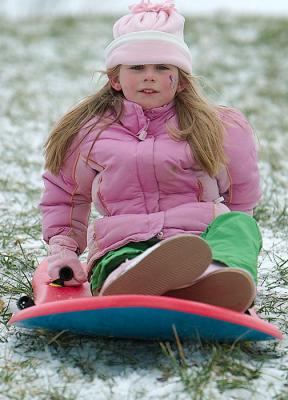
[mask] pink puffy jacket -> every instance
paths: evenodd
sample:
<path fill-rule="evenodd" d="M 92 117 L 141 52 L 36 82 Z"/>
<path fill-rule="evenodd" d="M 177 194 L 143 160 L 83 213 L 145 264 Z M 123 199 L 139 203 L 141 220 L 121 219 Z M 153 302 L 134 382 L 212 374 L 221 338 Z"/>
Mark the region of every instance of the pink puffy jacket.
<path fill-rule="evenodd" d="M 221 112 L 220 116 L 226 127 L 225 149 L 229 162 L 216 179 L 212 179 L 205 173 L 199 170 L 186 141 L 175 141 L 168 136 L 166 124 L 178 126 L 174 103 L 162 107 L 143 111 L 141 107 L 135 103 L 125 100 L 123 114 L 120 121 L 112 125 L 100 135 L 89 154 L 93 142 L 99 130 L 99 126 L 94 127 L 87 135 L 90 126 L 98 120 L 94 117 L 79 132 L 72 144 L 59 175 L 55 176 L 48 172 L 44 173 L 45 190 L 40 205 L 43 215 L 43 233 L 45 241 L 57 235 L 64 235 L 77 243 L 79 253 L 83 252 L 87 245 L 87 230 L 92 200 L 102 217 L 92 221 L 88 229 L 88 266 L 92 266 L 94 261 L 109 251 L 121 247 L 129 242 L 144 241 L 156 236 L 163 239 L 179 233 L 201 234 L 225 206 L 217 203 L 217 197 L 223 196 L 225 205 L 230 209 L 251 213 L 260 198 L 259 179 L 256 150 L 251 128 L 242 114 L 237 111 L 228 109 Z"/>

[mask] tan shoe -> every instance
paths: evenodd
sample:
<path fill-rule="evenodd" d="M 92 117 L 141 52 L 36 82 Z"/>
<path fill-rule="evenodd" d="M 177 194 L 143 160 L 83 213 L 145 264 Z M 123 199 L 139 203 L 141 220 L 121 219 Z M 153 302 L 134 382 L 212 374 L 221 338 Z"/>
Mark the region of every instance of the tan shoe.
<path fill-rule="evenodd" d="M 123 264 L 109 275 L 100 291 L 100 295 L 138 294 L 149 295 L 160 295 L 176 287 L 182 287 L 190 284 L 202 274 L 211 262 L 211 251 L 206 241 L 197 236 L 191 235 L 178 235 L 166 240 L 161 241 L 130 261 Z"/>
<path fill-rule="evenodd" d="M 244 313 L 251 306 L 256 295 L 256 286 L 252 277 L 249 273 L 241 269 L 228 267 L 224 267 L 201 278 L 188 287 L 170 291 L 165 293 L 164 295 L 170 297 L 174 297 L 213 305 L 223 307 Z"/>

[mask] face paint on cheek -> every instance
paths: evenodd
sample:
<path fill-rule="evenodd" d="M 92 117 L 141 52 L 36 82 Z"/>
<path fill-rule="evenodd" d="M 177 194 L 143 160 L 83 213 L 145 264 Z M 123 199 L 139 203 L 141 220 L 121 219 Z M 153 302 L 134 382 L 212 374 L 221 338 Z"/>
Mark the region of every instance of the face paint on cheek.
<path fill-rule="evenodd" d="M 177 88 L 177 80 L 174 76 L 170 75 L 169 77 L 171 89 L 174 90 Z"/>

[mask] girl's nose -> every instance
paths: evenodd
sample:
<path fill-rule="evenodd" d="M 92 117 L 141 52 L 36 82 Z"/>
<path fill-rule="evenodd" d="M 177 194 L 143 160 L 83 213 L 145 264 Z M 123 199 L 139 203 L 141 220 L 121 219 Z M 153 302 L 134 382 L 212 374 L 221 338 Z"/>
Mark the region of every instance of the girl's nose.
<path fill-rule="evenodd" d="M 154 81 L 155 79 L 155 71 L 153 67 L 151 66 L 147 67 L 146 67 L 144 75 L 144 80 L 147 81 L 147 80 Z"/>
<path fill-rule="evenodd" d="M 146 75 L 144 79 L 144 81 L 155 81 L 155 80 L 154 76 L 150 75 Z"/>
<path fill-rule="evenodd" d="M 144 81 L 155 81 L 155 76 L 152 74 L 146 74 L 144 78 Z"/>

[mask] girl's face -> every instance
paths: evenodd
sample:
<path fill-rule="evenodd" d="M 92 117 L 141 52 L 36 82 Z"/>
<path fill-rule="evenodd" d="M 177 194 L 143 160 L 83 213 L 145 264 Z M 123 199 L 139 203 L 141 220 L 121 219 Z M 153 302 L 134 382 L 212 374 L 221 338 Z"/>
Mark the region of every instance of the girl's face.
<path fill-rule="evenodd" d="M 134 102 L 140 105 L 144 109 L 148 109 L 162 106 L 170 102 L 174 98 L 175 94 L 181 90 L 179 83 L 179 75 L 177 67 L 167 64 L 146 64 L 144 65 L 121 65 L 120 68 L 119 76 L 110 79 L 110 82 L 113 88 L 118 91 L 122 91 L 126 99 Z"/>

